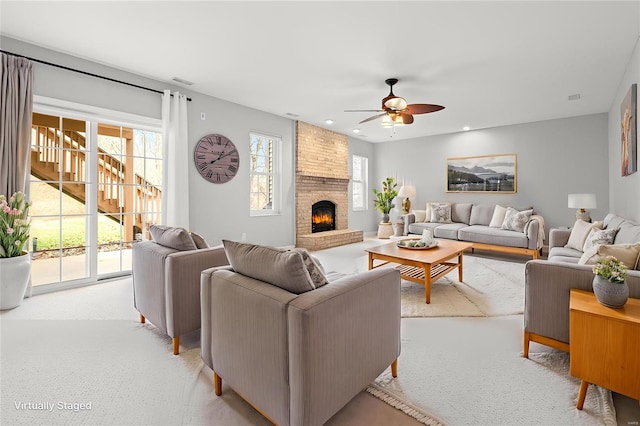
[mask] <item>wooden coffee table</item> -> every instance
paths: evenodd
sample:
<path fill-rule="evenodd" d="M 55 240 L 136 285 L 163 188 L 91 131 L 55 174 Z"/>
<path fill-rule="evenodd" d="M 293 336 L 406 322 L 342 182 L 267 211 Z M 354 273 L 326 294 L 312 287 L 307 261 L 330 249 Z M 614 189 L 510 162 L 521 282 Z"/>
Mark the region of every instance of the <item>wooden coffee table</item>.
<path fill-rule="evenodd" d="M 457 268 L 459 281 L 463 281 L 463 252 L 473 247 L 471 243 L 442 239 L 438 239 L 438 246 L 430 249 L 411 249 L 398 247 L 395 242 L 367 249 L 369 262 L 369 270 L 391 263 L 396 263 L 402 278 L 425 286 L 425 300 L 428 305 L 430 301 L 432 283 Z M 380 260 L 384 262 L 375 265 L 373 260 Z M 457 257 L 457 262 L 447 262 Z"/>

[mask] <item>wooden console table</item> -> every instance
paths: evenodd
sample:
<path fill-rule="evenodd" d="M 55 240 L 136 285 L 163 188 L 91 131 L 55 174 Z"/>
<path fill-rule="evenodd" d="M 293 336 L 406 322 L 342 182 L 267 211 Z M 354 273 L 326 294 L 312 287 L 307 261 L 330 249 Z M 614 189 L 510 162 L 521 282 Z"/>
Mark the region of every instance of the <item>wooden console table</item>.
<path fill-rule="evenodd" d="M 640 399 L 640 328 L 640 299 L 629 298 L 623 309 L 608 308 L 599 303 L 593 293 L 572 289 L 570 296 L 570 375 L 582 379 L 576 408 L 582 410 L 589 383 L 595 384 L 635 399 Z"/>

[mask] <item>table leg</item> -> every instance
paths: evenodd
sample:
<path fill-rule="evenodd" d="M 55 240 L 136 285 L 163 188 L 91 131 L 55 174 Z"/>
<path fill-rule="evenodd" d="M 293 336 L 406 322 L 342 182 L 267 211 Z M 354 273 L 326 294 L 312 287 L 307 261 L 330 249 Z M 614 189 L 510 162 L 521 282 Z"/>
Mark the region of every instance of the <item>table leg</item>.
<path fill-rule="evenodd" d="M 432 284 L 431 275 L 431 264 L 426 264 L 425 266 L 424 264 L 425 284 L 425 299 L 427 304 L 431 303 L 430 302 L 430 297 Z"/>
<path fill-rule="evenodd" d="M 373 254 L 370 252 L 369 251 L 368 258 L 368 269 L 371 270 L 373 269 Z"/>
<path fill-rule="evenodd" d="M 580 385 L 579 394 L 577 402 L 576 407 L 578 410 L 582 410 L 588 386 L 588 382 L 584 380 L 582 380 Z"/>
<path fill-rule="evenodd" d="M 458 256 L 458 264 L 459 264 L 458 268 L 459 282 L 463 282 L 463 252 L 461 251 Z"/>

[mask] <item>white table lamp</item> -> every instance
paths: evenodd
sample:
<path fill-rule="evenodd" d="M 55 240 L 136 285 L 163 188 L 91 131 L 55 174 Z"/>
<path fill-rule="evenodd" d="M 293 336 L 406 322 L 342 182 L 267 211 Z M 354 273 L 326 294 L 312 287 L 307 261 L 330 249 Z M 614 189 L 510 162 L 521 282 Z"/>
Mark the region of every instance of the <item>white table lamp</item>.
<path fill-rule="evenodd" d="M 410 212 L 411 204 L 410 197 L 416 197 L 416 188 L 411 185 L 404 185 L 400 188 L 398 196 L 405 199 L 402 202 L 402 214 L 407 214 Z"/>
<path fill-rule="evenodd" d="M 594 209 L 597 207 L 596 202 L 596 194 L 568 194 L 568 207 L 578 209 L 576 212 L 576 220 L 580 219 L 587 222 L 591 222 L 591 218 L 589 212 L 584 209 Z"/>

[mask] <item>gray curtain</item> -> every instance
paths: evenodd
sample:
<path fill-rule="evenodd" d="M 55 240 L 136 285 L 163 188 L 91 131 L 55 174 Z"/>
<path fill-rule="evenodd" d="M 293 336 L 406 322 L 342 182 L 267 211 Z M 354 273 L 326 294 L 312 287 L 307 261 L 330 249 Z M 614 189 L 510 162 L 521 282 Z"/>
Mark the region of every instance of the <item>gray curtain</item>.
<path fill-rule="evenodd" d="M 0 74 L 0 194 L 4 194 L 8 197 L 17 191 L 27 192 L 30 173 L 30 146 L 33 104 L 33 77 L 32 62 L 26 59 L 6 54 L 1 52 L 2 66 Z"/>

